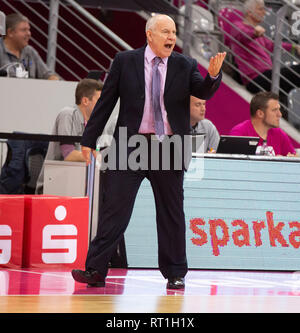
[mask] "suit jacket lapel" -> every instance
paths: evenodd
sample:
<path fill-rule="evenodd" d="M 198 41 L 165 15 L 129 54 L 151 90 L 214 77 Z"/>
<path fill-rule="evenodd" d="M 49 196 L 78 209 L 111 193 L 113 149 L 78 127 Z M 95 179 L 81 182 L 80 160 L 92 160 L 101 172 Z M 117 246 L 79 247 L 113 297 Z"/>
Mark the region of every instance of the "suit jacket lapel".
<path fill-rule="evenodd" d="M 137 75 L 137 77 L 143 91 L 145 90 L 145 85 L 144 66 L 144 59 L 145 47 L 138 49 L 136 53 L 135 60 Z"/>
<path fill-rule="evenodd" d="M 173 79 L 174 79 L 176 72 L 176 66 L 175 55 L 172 53 L 168 59 L 167 69 L 166 80 L 164 92 L 164 96 L 167 92 L 167 91 L 171 84 Z"/>
<path fill-rule="evenodd" d="M 137 77 L 143 91 L 145 90 L 145 85 L 144 64 L 144 59 L 145 47 L 136 50 L 135 63 L 136 65 Z M 176 72 L 176 58 L 174 54 L 172 53 L 168 59 L 166 80 L 164 92 L 165 95 L 167 91 L 171 84 L 173 79 L 174 79 Z"/>

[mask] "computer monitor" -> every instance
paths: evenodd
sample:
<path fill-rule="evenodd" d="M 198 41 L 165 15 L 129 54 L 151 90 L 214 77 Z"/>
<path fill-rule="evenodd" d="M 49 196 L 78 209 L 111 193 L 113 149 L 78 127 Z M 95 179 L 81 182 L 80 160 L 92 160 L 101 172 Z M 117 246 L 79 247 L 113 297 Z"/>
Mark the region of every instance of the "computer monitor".
<path fill-rule="evenodd" d="M 224 154 L 236 154 L 255 155 L 257 146 L 259 141 L 259 137 L 236 136 L 235 136 L 220 135 L 220 141 L 217 149 L 217 153 Z"/>

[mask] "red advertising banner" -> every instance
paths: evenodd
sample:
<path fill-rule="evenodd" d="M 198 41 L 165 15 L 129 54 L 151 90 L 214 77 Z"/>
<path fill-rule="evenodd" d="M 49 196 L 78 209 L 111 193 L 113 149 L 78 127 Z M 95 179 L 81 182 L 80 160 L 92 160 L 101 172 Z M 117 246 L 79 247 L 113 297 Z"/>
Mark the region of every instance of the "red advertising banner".
<path fill-rule="evenodd" d="M 89 211 L 88 198 L 48 196 L 40 196 L 25 196 L 24 235 L 23 262 L 23 267 L 62 267 L 84 267 L 85 260 L 88 247 L 88 237 Z"/>
<path fill-rule="evenodd" d="M 23 237 L 24 215 L 24 196 L 16 196 L 0 195 L 0 267 L 17 268 L 22 267 L 22 255 Z"/>

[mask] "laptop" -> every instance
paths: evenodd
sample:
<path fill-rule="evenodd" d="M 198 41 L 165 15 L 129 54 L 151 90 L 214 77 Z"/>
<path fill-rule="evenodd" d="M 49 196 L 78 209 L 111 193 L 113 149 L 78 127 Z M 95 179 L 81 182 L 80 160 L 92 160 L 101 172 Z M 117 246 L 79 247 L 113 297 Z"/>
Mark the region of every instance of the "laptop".
<path fill-rule="evenodd" d="M 257 146 L 259 141 L 259 137 L 232 136 L 222 135 L 220 137 L 220 141 L 217 149 L 217 153 L 224 154 L 236 154 L 255 155 Z"/>

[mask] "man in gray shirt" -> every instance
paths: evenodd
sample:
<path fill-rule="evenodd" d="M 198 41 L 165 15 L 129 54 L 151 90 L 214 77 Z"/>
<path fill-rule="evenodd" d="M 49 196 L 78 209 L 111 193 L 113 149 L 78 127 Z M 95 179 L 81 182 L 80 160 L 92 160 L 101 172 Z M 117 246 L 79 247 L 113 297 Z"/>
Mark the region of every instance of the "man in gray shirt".
<path fill-rule="evenodd" d="M 100 96 L 103 86 L 103 84 L 98 81 L 91 79 L 83 79 L 77 85 L 75 93 L 75 104 L 77 105 L 64 107 L 59 113 L 55 121 L 51 135 L 76 136 L 82 136 L 86 124 L 89 119 L 94 107 Z M 79 143 L 69 144 L 62 144 L 59 142 L 50 142 L 45 160 L 60 160 L 78 162 L 84 162 L 85 160 L 81 152 L 81 147 Z M 43 166 L 38 179 L 36 189 L 36 194 L 42 194 L 43 188 L 44 170 L 44 166 Z"/>
<path fill-rule="evenodd" d="M 28 45 L 31 35 L 29 22 L 28 18 L 20 14 L 16 13 L 14 14 L 6 15 L 6 35 L 0 38 L 0 70 L 7 72 L 8 76 L 16 77 L 24 77 L 54 80 L 59 80 L 59 76 L 49 69 L 43 61 L 38 53 L 32 46 Z"/>
<path fill-rule="evenodd" d="M 216 152 L 219 143 L 220 137 L 218 131 L 213 123 L 209 119 L 205 119 L 206 105 L 206 101 L 192 96 L 190 98 L 190 114 L 191 134 L 205 134 L 204 143 L 204 153 L 211 152 Z"/>

